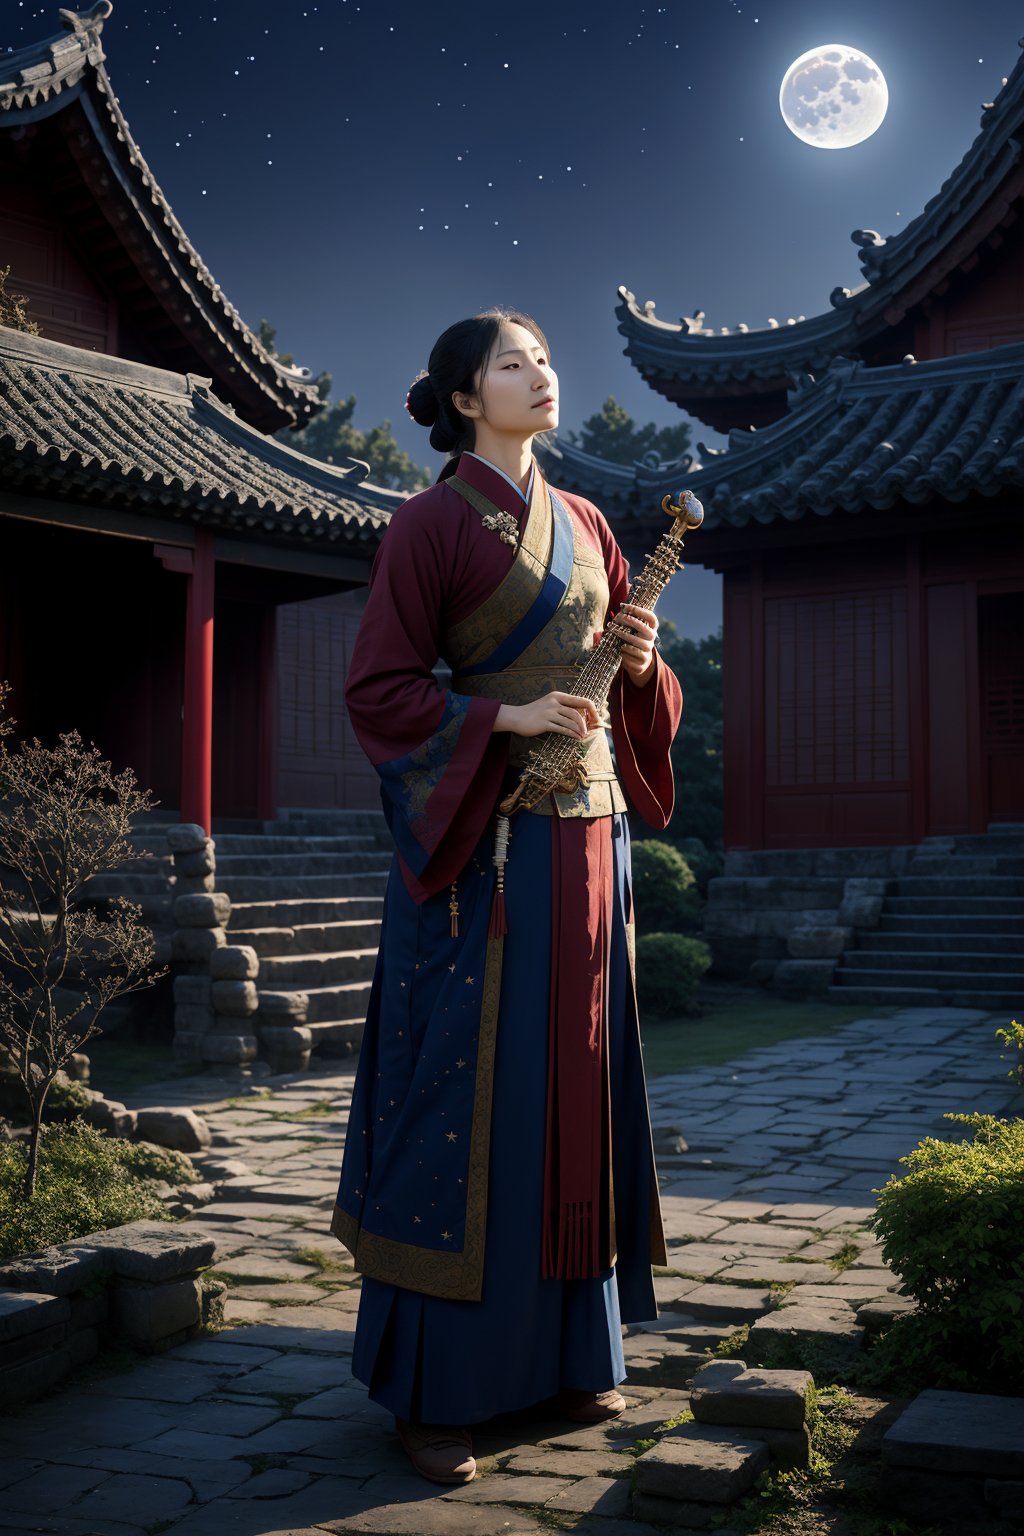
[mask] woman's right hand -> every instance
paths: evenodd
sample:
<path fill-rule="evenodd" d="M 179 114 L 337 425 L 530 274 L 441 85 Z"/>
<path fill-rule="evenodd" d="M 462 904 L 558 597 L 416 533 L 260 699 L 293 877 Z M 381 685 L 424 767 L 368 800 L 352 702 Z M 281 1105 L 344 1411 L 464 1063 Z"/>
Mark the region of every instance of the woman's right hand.
<path fill-rule="evenodd" d="M 568 735 L 580 739 L 586 738 L 589 732 L 599 725 L 599 714 L 593 703 L 584 697 L 558 691 L 553 691 L 530 703 L 523 705 L 501 704 L 494 724 L 493 731 L 505 731 L 525 737 L 534 737 L 550 732 Z"/>

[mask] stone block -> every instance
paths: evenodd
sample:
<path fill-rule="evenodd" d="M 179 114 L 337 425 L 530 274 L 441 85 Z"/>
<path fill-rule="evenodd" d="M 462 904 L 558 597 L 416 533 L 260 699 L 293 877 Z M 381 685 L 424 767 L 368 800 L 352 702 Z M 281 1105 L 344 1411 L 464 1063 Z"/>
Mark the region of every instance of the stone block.
<path fill-rule="evenodd" d="M 157 1282 L 120 1279 L 113 1285 L 110 1295 L 110 1326 L 117 1335 L 142 1348 L 150 1348 L 168 1336 L 200 1324 L 202 1316 L 202 1287 L 197 1276 L 185 1276 Z"/>
<path fill-rule="evenodd" d="M 240 1064 L 254 1060 L 258 1054 L 258 1041 L 255 1035 L 208 1033 L 202 1037 L 201 1050 L 201 1058 L 204 1062 L 226 1064 Z"/>
<path fill-rule="evenodd" d="M 252 980 L 236 979 L 218 979 L 211 982 L 211 1000 L 217 1013 L 231 1017 L 249 1017 L 255 1014 L 259 1007 L 259 998 L 255 984 Z M 213 956 L 211 956 L 211 972 L 213 967 Z"/>
<path fill-rule="evenodd" d="M 917 1310 L 916 1302 L 910 1297 L 892 1294 L 864 1303 L 856 1309 L 856 1320 L 865 1329 L 869 1336 L 875 1336 L 887 1330 L 897 1318 Z"/>
<path fill-rule="evenodd" d="M 259 974 L 259 961 L 255 949 L 247 945 L 227 944 L 211 957 L 210 975 L 215 980 L 251 980 Z"/>
<path fill-rule="evenodd" d="M 74 1052 L 71 1057 L 65 1069 L 68 1077 L 78 1082 L 89 1083 L 91 1067 L 89 1056 L 83 1052 Z"/>
<path fill-rule="evenodd" d="M 676 1500 L 723 1505 L 735 1502 L 749 1489 L 760 1474 L 769 1470 L 770 1458 L 767 1446 L 762 1442 L 744 1437 L 727 1429 L 713 1430 L 701 1425 L 687 1424 L 635 1460 L 635 1485 L 638 1492 Z"/>
<path fill-rule="evenodd" d="M 832 982 L 835 969 L 835 960 L 831 958 L 821 959 L 789 959 L 780 962 L 774 971 L 773 987 L 787 997 L 799 998 L 825 995 Z"/>
<path fill-rule="evenodd" d="M 312 1030 L 303 1026 L 282 1027 L 259 1025 L 259 1037 L 263 1051 L 274 1070 L 304 1070 L 308 1067 L 312 1051 L 313 1037 Z"/>
<path fill-rule="evenodd" d="M 175 873 L 187 876 L 204 876 L 215 872 L 214 845 L 209 839 L 203 848 L 185 852 L 175 853 L 174 862 Z"/>
<path fill-rule="evenodd" d="M 198 895 L 214 893 L 216 885 L 216 876 L 214 872 L 202 875 L 189 875 L 182 873 L 177 873 L 175 879 L 175 889 L 178 895 Z"/>
<path fill-rule="evenodd" d="M 108 1274 L 109 1264 L 106 1254 L 90 1247 L 87 1240 L 81 1240 L 53 1246 L 38 1253 L 9 1261 L 0 1272 L 0 1285 L 51 1296 L 68 1296 Z M 0 1323 L 0 1339 L 4 1333 Z"/>
<path fill-rule="evenodd" d="M 674 1499 L 636 1491 L 632 1500 L 632 1514 L 634 1521 L 642 1521 L 649 1525 L 668 1527 L 673 1536 L 685 1536 L 690 1531 L 721 1530 L 722 1508 L 716 1505 L 678 1501 Z M 722 1532 L 722 1536 L 729 1536 L 729 1532 Z"/>
<path fill-rule="evenodd" d="M 209 976 L 205 975 L 176 975 L 173 979 L 173 997 L 176 1004 L 212 1007 L 210 990 L 211 984 Z"/>
<path fill-rule="evenodd" d="M 695 1418 L 699 1423 L 740 1427 L 753 1426 L 791 1430 L 801 1429 L 806 1419 L 808 1395 L 813 1383 L 808 1371 L 747 1368 L 743 1361 L 722 1360 L 709 1365 L 695 1377 L 689 1401 Z"/>
<path fill-rule="evenodd" d="M 301 991 L 271 991 L 261 988 L 259 995 L 260 1024 L 279 1025 L 294 1025 L 305 1022 L 308 1014 L 309 1002 L 307 994 Z"/>
<path fill-rule="evenodd" d="M 796 959 L 813 959 L 838 958 L 853 940 L 853 928 L 838 926 L 817 927 L 807 926 L 796 929 L 790 934 L 787 945 L 790 956 Z"/>
<path fill-rule="evenodd" d="M 167 844 L 170 851 L 175 855 L 195 852 L 205 849 L 208 839 L 205 829 L 197 824 L 181 823 L 169 828 L 167 832 Z"/>
<path fill-rule="evenodd" d="M 806 1426 L 796 1430 L 753 1426 L 744 1428 L 744 1433 L 751 1438 L 762 1440 L 768 1446 L 774 1469 L 780 1471 L 789 1471 L 808 1467 L 812 1448 L 810 1433 Z"/>
<path fill-rule="evenodd" d="M 172 938 L 172 957 L 175 962 L 204 962 L 208 964 L 210 956 L 214 950 L 224 946 L 226 940 L 223 928 L 196 928 L 176 928 Z"/>
<path fill-rule="evenodd" d="M 887 1465 L 926 1469 L 934 1472 L 976 1474 L 983 1477 L 1021 1478 L 1024 1474 L 1024 1398 L 931 1389 L 921 1392 L 887 1432 L 882 1441 L 883 1460 Z"/>
<path fill-rule="evenodd" d="M 136 1122 L 136 1112 L 128 1109 L 119 1101 L 110 1100 L 101 1095 L 97 1095 L 82 1112 L 84 1117 L 90 1123 L 116 1137 L 132 1137 Z"/>
<path fill-rule="evenodd" d="M 685 1282 L 679 1281 L 680 1291 L 684 1292 L 680 1309 L 693 1319 L 736 1324 L 751 1323 L 762 1316 L 770 1305 L 771 1293 L 767 1288 L 711 1284 L 702 1285 L 685 1292 Z"/>
<path fill-rule="evenodd" d="M 176 1032 L 202 1034 L 215 1026 L 217 1017 L 211 1005 L 179 1003 L 174 1006 L 174 1023 Z M 202 979 L 197 977 L 185 977 L 179 979 Z"/>
<path fill-rule="evenodd" d="M 189 1107 L 166 1107 L 154 1106 L 137 1110 L 136 1134 L 138 1138 L 154 1143 L 158 1146 L 186 1152 L 198 1151 L 210 1146 L 212 1137 L 207 1123 Z"/>
<path fill-rule="evenodd" d="M 177 895 L 173 905 L 173 918 L 176 926 L 186 928 L 227 927 L 231 910 L 230 898 L 226 892 L 209 892 L 211 893 Z"/>
<path fill-rule="evenodd" d="M 228 1290 L 227 1284 L 221 1281 L 203 1278 L 201 1300 L 202 1321 L 205 1326 L 222 1327 L 225 1321 L 224 1306 Z"/>
<path fill-rule="evenodd" d="M 191 1274 L 213 1262 L 217 1241 L 197 1225 L 142 1220 L 90 1235 L 88 1244 L 107 1252 L 111 1270 L 118 1276 L 155 1282 Z"/>
<path fill-rule="evenodd" d="M 58 1383 L 71 1369 L 71 1355 L 66 1345 L 51 1351 L 47 1354 L 0 1371 L 0 1406 L 9 1406 L 40 1395 Z"/>
<path fill-rule="evenodd" d="M 173 1041 L 174 1060 L 179 1066 L 188 1065 L 198 1066 L 202 1064 L 202 1046 L 205 1036 L 205 1032 L 184 1031 L 176 1031 Z"/>
<path fill-rule="evenodd" d="M 68 1323 L 60 1322 L 49 1327 L 12 1339 L 0 1342 L 0 1369 L 6 1369 L 45 1354 L 67 1342 L 68 1334 Z"/>
<path fill-rule="evenodd" d="M 864 1332 L 858 1325 L 851 1309 L 843 1305 L 799 1301 L 768 1313 L 753 1323 L 746 1347 L 746 1356 L 750 1364 L 795 1365 L 812 1361 L 824 1352 L 830 1359 L 838 1352 L 844 1356 L 854 1354 L 863 1348 Z"/>
<path fill-rule="evenodd" d="M 843 898 L 838 909 L 838 922 L 853 928 L 876 929 L 878 925 L 887 887 L 887 880 L 879 878 L 856 878 L 846 879 Z"/>
<path fill-rule="evenodd" d="M 108 1320 L 108 1300 L 106 1288 L 93 1294 L 85 1295 L 74 1295 L 69 1298 L 71 1309 L 69 1326 L 72 1331 L 97 1328 Z"/>

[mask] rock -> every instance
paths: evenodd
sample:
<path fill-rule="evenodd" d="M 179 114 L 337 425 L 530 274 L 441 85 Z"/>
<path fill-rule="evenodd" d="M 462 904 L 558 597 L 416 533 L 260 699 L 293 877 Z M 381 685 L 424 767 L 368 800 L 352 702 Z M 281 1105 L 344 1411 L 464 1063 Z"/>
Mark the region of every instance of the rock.
<path fill-rule="evenodd" d="M 769 1448 L 774 1470 L 787 1471 L 805 1468 L 809 1465 L 811 1452 L 811 1437 L 806 1425 L 798 1430 L 782 1429 L 763 1426 L 744 1427 L 744 1434 L 750 1438 L 762 1440 Z"/>
<path fill-rule="evenodd" d="M 180 895 L 214 893 L 216 884 L 216 875 L 212 873 L 201 875 L 188 875 L 181 873 L 175 873 L 175 890 Z"/>
<path fill-rule="evenodd" d="M 824 995 L 830 987 L 835 970 L 835 959 L 792 959 L 780 961 L 774 972 L 773 983 L 776 990 L 789 997 L 797 998 Z"/>
<path fill-rule="evenodd" d="M 947 1474 L 910 1467 L 882 1465 L 879 1494 L 886 1512 L 907 1516 L 915 1522 L 941 1522 L 943 1530 L 972 1531 L 987 1515 L 984 1499 L 985 1481 L 979 1476 Z"/>
<path fill-rule="evenodd" d="M 179 1004 L 174 1009 L 175 1032 L 202 1034 L 216 1025 L 216 1015 L 211 1005 L 198 1004 Z"/>
<path fill-rule="evenodd" d="M 173 979 L 173 995 L 175 1004 L 211 1006 L 210 977 L 205 975 L 176 975 Z"/>
<path fill-rule="evenodd" d="M 260 1022 L 271 1026 L 303 1024 L 307 1019 L 309 1004 L 308 994 L 301 991 L 269 991 L 261 988 L 259 994 L 259 1006 Z"/>
<path fill-rule="evenodd" d="M 709 1365 L 695 1377 L 691 1390 L 690 1403 L 695 1419 L 700 1423 L 738 1427 L 753 1426 L 791 1430 L 801 1429 L 806 1419 L 808 1394 L 814 1383 L 808 1371 L 747 1368 L 743 1361 L 722 1360 Z"/>
<path fill-rule="evenodd" d="M 824 1350 L 830 1357 L 836 1352 L 846 1355 L 855 1353 L 863 1347 L 864 1334 L 848 1306 L 800 1301 L 771 1312 L 755 1321 L 751 1328 L 746 1350 L 748 1363 L 798 1367 L 806 1363 L 812 1363 Z"/>
<path fill-rule="evenodd" d="M 225 1282 L 203 1278 L 201 1282 L 202 1290 L 201 1298 L 202 1322 L 206 1327 L 223 1327 L 225 1321 L 224 1310 L 228 1287 Z"/>
<path fill-rule="evenodd" d="M 163 1147 L 186 1152 L 198 1151 L 210 1146 L 212 1138 L 208 1125 L 190 1107 L 154 1107 L 137 1110 L 136 1133 L 138 1138 L 147 1140 Z"/>
<path fill-rule="evenodd" d="M 198 1277 L 191 1275 L 158 1282 L 149 1282 L 121 1279 L 113 1286 L 110 1297 L 110 1323 L 114 1332 L 132 1343 L 145 1348 L 157 1347 L 162 1340 L 183 1330 L 198 1326 L 202 1316 L 202 1287 Z"/>
<path fill-rule="evenodd" d="M 210 973 L 215 980 L 248 980 L 256 977 L 259 973 L 259 961 L 255 949 L 247 945 L 227 944 L 211 956 Z"/>
<path fill-rule="evenodd" d="M 1021 1478 L 1024 1474 L 1024 1398 L 930 1389 L 920 1393 L 882 1438 L 882 1459 L 887 1465 L 923 1469 L 944 1473 L 973 1473 L 986 1477 Z"/>
<path fill-rule="evenodd" d="M 877 929 L 888 882 L 880 878 L 869 878 L 855 877 L 846 879 L 843 898 L 838 909 L 837 919 L 839 924 L 855 928 Z"/>
<path fill-rule="evenodd" d="M 176 853 L 174 863 L 175 873 L 192 877 L 209 875 L 215 873 L 214 846 L 212 840 L 208 840 L 203 848 L 188 852 Z"/>
<path fill-rule="evenodd" d="M 176 928 L 172 940 L 172 958 L 178 962 L 208 962 L 210 956 L 215 949 L 223 946 L 226 941 L 224 930 L 220 927 L 210 928 L 196 928 Z"/>
<path fill-rule="evenodd" d="M 84 1118 L 90 1123 L 116 1137 L 131 1138 L 134 1134 L 137 1121 L 136 1111 L 129 1111 L 123 1103 L 107 1099 L 101 1095 L 97 1095 L 83 1111 Z"/>
<path fill-rule="evenodd" d="M 654 1125 L 652 1129 L 653 1145 L 656 1155 L 672 1155 L 684 1153 L 688 1150 L 688 1144 L 680 1128 L 674 1125 L 666 1126 Z"/>
<path fill-rule="evenodd" d="M 260 1002 L 255 983 L 251 980 L 237 979 L 218 979 L 211 982 L 211 1000 L 217 1013 L 231 1017 L 249 1017 L 257 1012 Z M 214 964 L 214 958 L 211 954 L 211 972 Z"/>
<path fill-rule="evenodd" d="M 187 1210 L 204 1206 L 210 1203 L 215 1197 L 216 1191 L 213 1185 L 208 1183 L 198 1183 L 180 1186 L 175 1192 L 177 1198 L 182 1206 Z"/>
<path fill-rule="evenodd" d="M 66 1297 L 19 1290 L 0 1291 L 0 1344 L 5 1345 L 13 1341 L 66 1322 L 70 1315 L 70 1305 Z"/>
<path fill-rule="evenodd" d="M 91 1066 L 89 1056 L 82 1052 L 73 1052 L 66 1069 L 68 1077 L 83 1083 L 89 1083 Z"/>
<path fill-rule="evenodd" d="M 198 1067 L 202 1065 L 202 1043 L 205 1037 L 205 1032 L 181 1031 L 176 1031 L 173 1042 L 174 1060 L 179 1066 Z"/>
<path fill-rule="evenodd" d="M 917 1307 L 913 1298 L 893 1294 L 864 1303 L 857 1308 L 855 1313 L 857 1322 L 873 1337 L 887 1330 L 897 1318 L 916 1311 Z"/>
<path fill-rule="evenodd" d="M 205 849 L 208 840 L 206 830 L 198 824 L 182 823 L 169 828 L 167 832 L 167 846 L 173 854 L 181 854 L 193 852 Z"/>
<path fill-rule="evenodd" d="M 216 1251 L 216 1240 L 198 1228 L 181 1223 L 142 1220 L 94 1234 L 81 1241 L 89 1247 L 103 1251 L 108 1257 L 109 1267 L 115 1274 L 129 1278 L 156 1281 L 187 1275 L 210 1264 Z"/>
<path fill-rule="evenodd" d="M 722 1511 L 719 1505 L 686 1502 L 638 1491 L 633 1494 L 632 1513 L 634 1521 L 642 1521 L 649 1525 L 660 1525 L 668 1527 L 672 1536 L 683 1536 L 692 1531 L 714 1530 L 717 1536 L 730 1536 L 730 1532 L 721 1528 Z"/>
<path fill-rule="evenodd" d="M 770 1458 L 767 1445 L 726 1429 L 712 1430 L 700 1425 L 687 1424 L 635 1460 L 635 1485 L 638 1492 L 678 1500 L 722 1505 L 735 1502 L 750 1488 L 758 1476 L 769 1469 Z"/>
<path fill-rule="evenodd" d="M 216 1158 L 203 1158 L 200 1164 L 202 1173 L 215 1183 L 231 1178 L 252 1176 L 252 1170 L 249 1165 L 240 1159 L 218 1157 Z"/>
<path fill-rule="evenodd" d="M 689 1291 L 685 1290 L 686 1281 L 678 1281 L 682 1293 L 680 1307 L 689 1316 L 699 1321 L 705 1320 L 739 1325 L 752 1322 L 763 1314 L 771 1303 L 771 1293 L 767 1288 L 713 1284 L 700 1285 Z"/>
<path fill-rule="evenodd" d="M 201 1049 L 202 1060 L 209 1063 L 238 1064 L 254 1060 L 258 1053 L 258 1042 L 255 1035 L 209 1033 L 202 1036 Z"/>
<path fill-rule="evenodd" d="M 807 926 L 795 930 L 790 934 L 787 945 L 790 956 L 799 959 L 820 959 L 840 956 L 853 939 L 853 928 L 840 926 L 818 927 Z"/>
<path fill-rule="evenodd" d="M 11 1260 L 0 1272 L 0 1285 L 64 1298 L 104 1277 L 109 1272 L 109 1259 L 107 1254 L 90 1247 L 84 1238 L 74 1242 L 50 1247 L 39 1253 Z"/>
<path fill-rule="evenodd" d="M 173 907 L 174 922 L 179 927 L 191 927 L 208 928 L 217 926 L 226 928 L 230 917 L 231 907 L 230 897 L 224 892 L 212 892 L 201 894 L 188 894 L 176 896 Z"/>

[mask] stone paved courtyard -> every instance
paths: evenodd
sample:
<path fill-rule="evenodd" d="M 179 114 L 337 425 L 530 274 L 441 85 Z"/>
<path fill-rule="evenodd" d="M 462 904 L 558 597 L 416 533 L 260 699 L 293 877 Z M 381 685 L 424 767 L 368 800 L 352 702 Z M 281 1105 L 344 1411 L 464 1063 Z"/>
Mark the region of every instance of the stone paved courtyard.
<path fill-rule="evenodd" d="M 204 1078 L 159 1084 L 126 1098 L 131 1105 L 189 1103 L 208 1119 L 215 1141 L 198 1165 L 233 1160 L 234 1175 L 192 1220 L 217 1238 L 216 1274 L 229 1283 L 226 1329 L 149 1359 L 103 1360 L 48 1397 L 0 1420 L 0 1536 L 37 1532 L 84 1536 L 222 1536 L 321 1531 L 506 1536 L 570 1527 L 585 1536 L 653 1536 L 654 1528 L 629 1518 L 631 1446 L 688 1405 L 684 1388 L 710 1349 L 735 1329 L 795 1295 L 846 1307 L 884 1296 L 895 1284 L 864 1224 L 873 1207 L 872 1193 L 923 1134 L 949 1135 L 946 1109 L 1004 1112 L 1014 1094 L 992 1034 L 1007 1019 L 975 1011 L 915 1009 L 759 1050 L 729 1064 L 656 1079 L 649 1087 L 660 1167 L 671 1270 L 656 1279 L 661 1319 L 628 1332 L 627 1414 L 594 1430 L 535 1416 L 493 1423 L 474 1437 L 481 1472 L 474 1484 L 447 1491 L 413 1477 L 384 1413 L 369 1402 L 350 1370 L 359 1281 L 327 1226 L 336 1189 L 353 1071 L 349 1063 L 325 1062 L 306 1074 L 264 1079 L 271 1096 Z"/>

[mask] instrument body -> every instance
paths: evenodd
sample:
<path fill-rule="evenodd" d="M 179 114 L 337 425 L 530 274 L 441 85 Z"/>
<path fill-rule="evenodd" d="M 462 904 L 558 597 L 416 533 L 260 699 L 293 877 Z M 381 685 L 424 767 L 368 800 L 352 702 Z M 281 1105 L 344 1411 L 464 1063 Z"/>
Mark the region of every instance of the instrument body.
<path fill-rule="evenodd" d="M 506 817 L 521 809 L 531 810 L 553 791 L 571 792 L 588 783 L 584 745 L 572 737 L 554 731 L 544 735 L 530 752 L 515 790 L 499 804 L 500 814 Z M 650 555 L 630 588 L 628 601 L 637 606 L 652 610 L 664 588 L 681 563 L 685 533 L 700 526 L 704 516 L 702 505 L 691 492 L 683 490 L 675 498 L 663 497 L 662 508 L 674 521 Z M 607 632 L 574 680 L 571 692 L 591 701 L 599 711 L 603 708 L 619 666 L 624 637 Z"/>

